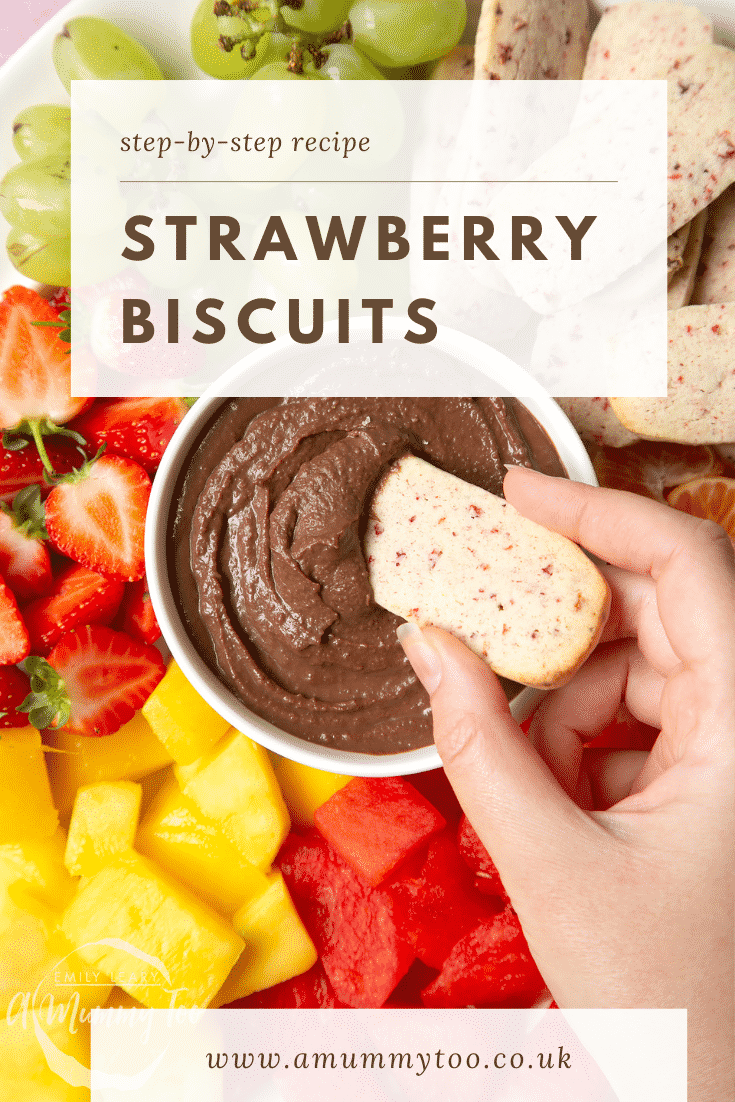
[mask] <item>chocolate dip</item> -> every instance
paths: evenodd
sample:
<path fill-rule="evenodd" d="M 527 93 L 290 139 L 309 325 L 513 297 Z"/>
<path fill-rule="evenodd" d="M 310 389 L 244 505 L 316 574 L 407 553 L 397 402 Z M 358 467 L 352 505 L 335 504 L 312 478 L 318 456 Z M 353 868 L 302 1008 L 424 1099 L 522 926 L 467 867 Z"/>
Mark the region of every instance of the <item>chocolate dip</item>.
<path fill-rule="evenodd" d="M 432 743 L 429 699 L 416 679 L 395 636 L 401 620 L 374 603 L 362 550 L 363 528 L 372 491 L 386 465 L 408 450 L 465 480 L 501 495 L 506 463 L 523 464 L 555 474 L 566 474 L 546 433 L 517 400 L 490 398 L 308 398 L 239 398 L 224 402 L 185 462 L 174 500 L 179 502 L 169 536 L 168 557 L 172 586 L 189 632 L 208 665 L 251 710 L 287 732 L 328 747 L 374 754 L 403 751 Z M 508 683 L 509 696 L 519 688 Z"/>

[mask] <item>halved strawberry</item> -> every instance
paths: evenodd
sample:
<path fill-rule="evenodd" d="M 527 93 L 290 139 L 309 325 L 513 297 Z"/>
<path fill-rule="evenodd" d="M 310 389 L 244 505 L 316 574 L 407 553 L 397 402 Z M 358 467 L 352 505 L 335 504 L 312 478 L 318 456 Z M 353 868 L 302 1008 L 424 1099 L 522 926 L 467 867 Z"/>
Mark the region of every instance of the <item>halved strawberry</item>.
<path fill-rule="evenodd" d="M 30 653 L 30 640 L 24 619 L 19 610 L 15 596 L 4 580 L 0 577 L 0 666 L 13 665 L 25 659 Z"/>
<path fill-rule="evenodd" d="M 14 666 L 0 667 L 0 728 L 13 728 L 28 725 L 29 721 L 28 716 L 16 710 L 23 702 L 28 694 L 30 687 L 28 678 L 18 669 Z"/>
<path fill-rule="evenodd" d="M 31 723 L 40 727 L 64 727 L 73 732 L 88 736 L 102 736 L 112 734 L 128 721 L 145 701 L 162 678 L 166 669 L 162 656 L 155 648 L 135 641 L 125 634 L 103 627 L 87 625 L 63 636 L 46 659 L 33 657 L 24 664 L 31 677 L 31 696 L 27 705 Z"/>
<path fill-rule="evenodd" d="M 73 428 L 85 438 L 90 448 L 97 450 L 106 442 L 108 451 L 135 460 L 150 474 L 154 473 L 173 434 L 188 410 L 187 404 L 180 398 L 161 397 L 157 398 L 127 398 L 98 402 L 74 422 Z"/>
<path fill-rule="evenodd" d="M 161 637 L 161 631 L 156 619 L 148 589 L 146 577 L 140 580 L 126 585 L 119 616 L 121 629 L 137 640 L 150 644 L 154 643 Z"/>
<path fill-rule="evenodd" d="M 30 485 L 41 483 L 44 473 L 44 467 L 37 449 L 30 444 L 20 449 L 0 447 L 0 499 L 7 500 L 11 498 L 20 490 Z M 52 467 L 57 474 L 66 474 L 80 465 L 86 457 L 79 445 L 67 439 L 58 437 L 45 440 L 45 444 L 48 457 Z M 20 442 L 15 439 L 14 444 Z"/>
<path fill-rule="evenodd" d="M 18 599 L 27 600 L 48 592 L 52 583 L 52 574 L 49 554 L 44 542 L 47 538 L 44 521 L 44 511 L 40 496 L 40 487 L 34 485 L 26 488 L 14 496 L 12 507 L 0 504 L 0 572 Z"/>
<path fill-rule="evenodd" d="M 51 544 L 60 552 L 91 569 L 129 581 L 141 579 L 144 573 L 144 533 L 146 509 L 151 488 L 150 478 L 140 465 L 129 459 L 113 455 L 103 455 L 57 481 L 46 501 L 46 526 Z"/>
<path fill-rule="evenodd" d="M 15 285 L 6 292 L 0 304 L 0 430 L 6 430 L 4 446 L 9 445 L 8 432 L 33 436 L 46 471 L 54 471 L 42 440 L 45 435 L 60 433 L 69 435 L 70 430 L 59 428 L 91 405 L 92 398 L 72 398 L 70 393 L 71 371 L 69 344 L 60 337 L 59 316 L 54 308 L 32 289 Z"/>
<path fill-rule="evenodd" d="M 84 624 L 110 624 L 118 609 L 125 589 L 124 582 L 107 577 L 80 565 L 70 565 L 54 579 L 51 592 L 46 596 L 33 601 L 23 609 L 23 614 L 30 637 L 32 652 L 37 655 L 47 655 L 62 636 Z"/>

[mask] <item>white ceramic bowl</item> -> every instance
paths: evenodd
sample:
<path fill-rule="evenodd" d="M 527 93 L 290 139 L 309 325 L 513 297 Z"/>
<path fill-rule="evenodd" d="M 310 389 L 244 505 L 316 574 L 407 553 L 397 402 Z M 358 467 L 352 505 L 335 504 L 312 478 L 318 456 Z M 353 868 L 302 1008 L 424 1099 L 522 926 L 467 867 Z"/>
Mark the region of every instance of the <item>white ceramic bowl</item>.
<path fill-rule="evenodd" d="M 197 402 L 175 434 L 166 451 L 154 483 L 146 525 L 146 570 L 152 602 L 166 642 L 189 681 L 220 715 L 272 751 L 314 767 L 350 775 L 375 776 L 411 774 L 435 768 L 441 764 L 434 746 L 393 754 L 373 755 L 342 751 L 321 746 L 284 732 L 252 713 L 201 659 L 181 620 L 171 586 L 166 551 L 166 535 L 170 525 L 174 488 L 190 448 L 223 401 L 231 394 L 247 392 L 243 381 L 266 370 L 274 371 L 299 348 L 288 338 L 283 338 L 250 354 L 219 379 Z M 455 330 L 441 327 L 431 348 L 494 380 L 505 392 L 524 395 L 522 401 L 550 436 L 571 478 L 596 485 L 595 474 L 584 446 L 563 411 L 526 372 L 479 341 Z M 539 695 L 536 690 L 524 689 L 510 705 L 519 722 L 528 717 Z M 408 319 L 391 318 L 385 321 L 385 341 L 402 338 Z M 370 318 L 354 319 L 350 330 L 353 343 L 369 339 Z M 336 347 L 336 325 L 326 328 L 321 348 Z"/>

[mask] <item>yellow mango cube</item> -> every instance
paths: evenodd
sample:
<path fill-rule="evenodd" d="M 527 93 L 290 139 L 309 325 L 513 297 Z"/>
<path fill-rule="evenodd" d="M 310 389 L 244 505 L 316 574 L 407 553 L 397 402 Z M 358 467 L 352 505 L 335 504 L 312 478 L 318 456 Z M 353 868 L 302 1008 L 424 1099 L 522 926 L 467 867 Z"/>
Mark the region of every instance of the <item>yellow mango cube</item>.
<path fill-rule="evenodd" d="M 115 858 L 84 883 L 62 916 L 61 929 L 90 968 L 101 970 L 134 998 L 151 1008 L 188 1007 L 207 1007 L 231 970 L 245 945 L 230 924 L 143 857 L 132 852 Z M 101 939 L 118 939 L 129 948 L 100 943 Z"/>
<path fill-rule="evenodd" d="M 135 843 L 135 848 L 187 885 L 203 900 L 221 913 L 229 916 L 246 900 L 261 894 L 268 886 L 267 875 L 244 858 L 239 850 L 214 821 L 204 816 L 194 802 L 182 794 L 175 777 L 171 776 L 155 796 L 140 825 Z"/>
<path fill-rule="evenodd" d="M 54 751 L 47 754 L 47 764 L 54 801 L 64 822 L 68 821 L 78 788 L 95 782 L 125 780 L 138 781 L 169 764 L 173 759 L 156 737 L 142 714 L 138 712 L 131 720 L 112 735 L 98 738 L 92 738 L 74 734 L 64 729 L 44 732 L 44 743 Z"/>
<path fill-rule="evenodd" d="M 289 815 L 266 750 L 242 733 L 233 728 L 211 752 L 190 765 L 175 767 L 175 774 L 183 793 L 192 800 L 204 815 L 216 822 L 249 862 L 261 869 L 269 868 L 290 827 Z"/>
<path fill-rule="evenodd" d="M 70 901 L 76 889 L 76 882 L 64 866 L 64 856 L 66 844 L 66 833 L 59 827 L 54 834 L 45 839 L 32 839 L 17 843 L 0 846 L 0 888 L 5 888 L 19 880 L 23 880 L 33 895 L 48 906 L 60 912 Z"/>
<path fill-rule="evenodd" d="M 308 970 L 317 961 L 317 952 L 296 911 L 280 872 L 276 871 L 269 878 L 268 887 L 260 896 L 244 904 L 236 913 L 233 919 L 234 928 L 245 938 L 246 947 L 212 1005 L 221 1006 L 289 979 Z"/>
<path fill-rule="evenodd" d="M 24 1001 L 34 999 L 34 1006 L 63 1004 L 75 998 L 81 1007 L 89 1008 L 103 1005 L 111 989 L 108 978 L 99 970 L 91 972 L 58 928 L 60 914 L 33 896 L 27 885 L 20 881 L 4 891 L 0 897 L 0 1014 L 14 1013 L 24 1005 Z"/>
<path fill-rule="evenodd" d="M 29 839 L 42 839 L 52 836 L 58 827 L 58 814 L 53 804 L 40 733 L 33 727 L 3 729 L 0 741 L 0 844 L 12 843 Z"/>
<path fill-rule="evenodd" d="M 187 680 L 176 662 L 172 660 L 166 673 L 143 706 L 142 711 L 155 734 L 178 764 L 189 764 L 209 751 L 222 737 L 230 726 L 196 691 Z"/>
<path fill-rule="evenodd" d="M 325 771 L 280 757 L 274 764 L 274 770 L 292 821 L 297 828 L 306 829 L 314 826 L 314 811 L 323 804 L 337 791 L 344 787 L 353 777 Z"/>
<path fill-rule="evenodd" d="M 143 1008 L 143 1004 L 118 987 L 113 987 L 105 1005 L 105 1009 L 132 1009 Z"/>
<path fill-rule="evenodd" d="M 78 789 L 71 817 L 65 855 L 65 865 L 72 875 L 93 876 L 112 856 L 132 849 L 139 818 L 142 790 L 138 783 L 127 781 L 101 782 Z"/>
<path fill-rule="evenodd" d="M 81 1023 L 74 1013 L 74 1003 L 55 1005 L 50 1015 L 45 1012 L 37 1013 L 38 1024 L 49 1042 L 47 1057 L 36 1035 L 33 1016 L 30 1012 L 0 1016 L 0 1097 L 3 1102 L 90 1102 L 90 1028 L 88 1023 Z"/>

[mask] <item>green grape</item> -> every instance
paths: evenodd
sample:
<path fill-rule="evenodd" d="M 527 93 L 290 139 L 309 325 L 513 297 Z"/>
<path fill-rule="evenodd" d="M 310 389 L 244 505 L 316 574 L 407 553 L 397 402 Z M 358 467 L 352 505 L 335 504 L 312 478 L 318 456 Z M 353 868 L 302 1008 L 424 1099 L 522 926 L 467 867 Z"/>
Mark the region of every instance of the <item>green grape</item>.
<path fill-rule="evenodd" d="M 351 45 L 343 43 L 322 47 L 327 56 L 327 60 L 320 66 L 319 71 L 321 75 L 333 80 L 385 80 L 385 76 L 362 54 Z"/>
<path fill-rule="evenodd" d="M 30 162 L 23 162 L 11 168 L 0 183 L 0 211 L 11 225 L 22 231 L 42 237 L 69 234 L 70 216 L 70 152 L 68 148 L 59 150 L 45 158 Z"/>
<path fill-rule="evenodd" d="M 280 12 L 285 23 L 299 30 L 311 33 L 325 32 L 334 29 L 345 21 L 347 8 L 349 0 L 282 0 Z"/>
<path fill-rule="evenodd" d="M 282 60 L 269 63 L 256 71 L 250 79 L 255 80 L 299 80 L 310 79 L 310 76 L 305 73 L 299 74 L 289 70 L 287 60 Z"/>
<path fill-rule="evenodd" d="M 236 46 L 228 52 L 219 46 L 218 18 L 214 15 L 213 0 L 202 0 L 195 13 L 191 28 L 191 45 L 193 58 L 198 67 L 211 76 L 221 79 L 244 79 L 249 77 L 258 69 L 271 61 L 281 59 L 289 53 L 291 40 L 279 32 L 264 32 L 255 46 L 255 56 L 248 60 L 243 59 L 241 48 Z"/>
<path fill-rule="evenodd" d="M 71 141 L 70 130 L 71 115 L 70 108 L 58 105 L 40 105 L 24 109 L 13 121 L 13 143 L 16 151 L 23 161 L 35 160 L 46 156 L 61 147 L 69 146 Z"/>
<path fill-rule="evenodd" d="M 58 75 L 68 93 L 72 79 L 137 80 L 159 80 L 163 78 L 160 68 L 146 49 L 127 34 L 106 20 L 89 16 L 80 16 L 69 21 L 54 41 L 53 60 Z"/>
<path fill-rule="evenodd" d="M 383 67 L 394 67 L 420 64 L 448 53 L 460 39 L 466 23 L 466 11 L 465 0 L 358 0 L 348 10 L 348 18 L 352 28 L 354 45 L 368 56 L 372 62 Z"/>
<path fill-rule="evenodd" d="M 71 286 L 70 250 L 71 246 L 70 238 L 66 236 L 44 238 L 22 231 L 16 227 L 11 230 L 6 242 L 7 253 L 11 262 L 18 271 L 31 280 L 53 286 Z"/>

